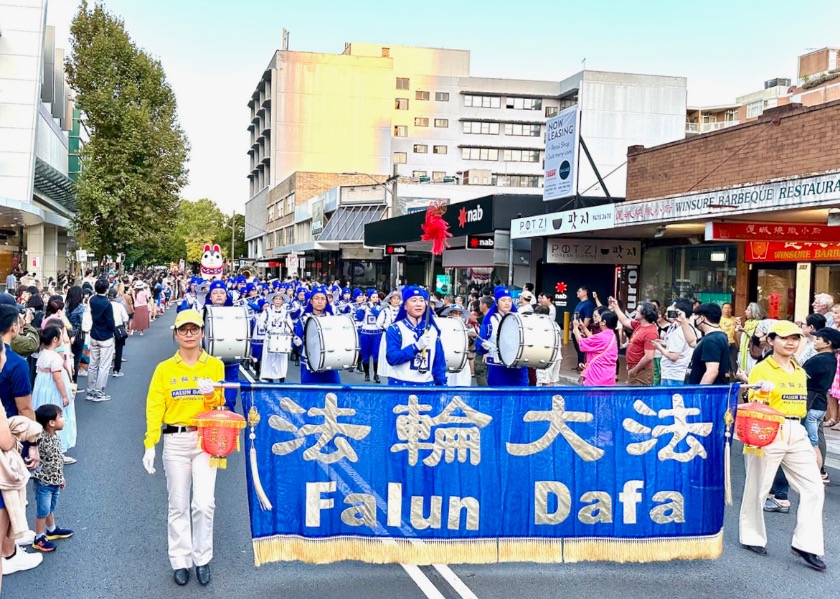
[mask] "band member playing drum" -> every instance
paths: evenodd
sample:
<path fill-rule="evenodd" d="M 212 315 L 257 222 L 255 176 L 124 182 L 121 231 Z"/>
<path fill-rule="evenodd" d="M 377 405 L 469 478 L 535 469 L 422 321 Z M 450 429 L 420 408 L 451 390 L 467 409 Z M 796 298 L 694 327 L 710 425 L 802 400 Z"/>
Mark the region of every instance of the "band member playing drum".
<path fill-rule="evenodd" d="M 168 493 L 168 544 L 170 565 L 174 571 L 175 582 L 179 585 L 187 585 L 193 565 L 200 584 L 205 585 L 211 581 L 209 563 L 213 556 L 213 525 L 214 521 L 216 468 L 210 466 L 210 456 L 200 449 L 193 418 L 202 412 L 224 404 L 221 390 L 212 385 L 223 376 L 222 361 L 207 354 L 201 347 L 203 320 L 198 311 L 189 309 L 178 312 L 174 327 L 174 337 L 179 347 L 174 356 L 160 363 L 155 371 L 148 390 L 146 412 L 147 426 L 144 444 L 143 466 L 149 474 L 154 474 L 155 448 L 163 433 L 163 464 L 166 476 Z"/>
<path fill-rule="evenodd" d="M 252 318 L 251 325 L 252 327 L 251 332 L 250 355 L 252 361 L 252 365 L 258 377 L 260 374 L 266 334 L 266 324 L 263 315 L 263 311 L 267 309 L 268 305 L 265 300 L 260 299 L 257 303 L 258 309 Z"/>
<path fill-rule="evenodd" d="M 301 317 L 295 325 L 295 335 L 293 342 L 295 346 L 302 348 L 306 321 L 310 318 L 317 318 L 332 315 L 332 309 L 327 303 L 327 289 L 322 286 L 314 287 Z M 322 372 L 315 372 L 309 369 L 306 353 L 304 349 L 301 358 L 301 371 L 300 380 L 301 384 L 341 384 L 340 376 L 337 370 L 329 370 Z"/>
<path fill-rule="evenodd" d="M 517 311 L 515 307 L 509 290 L 503 286 L 497 286 L 494 290 L 494 296 L 495 302 L 484 317 L 479 334 L 481 341 L 476 343 L 476 354 L 485 355 L 485 362 L 488 368 L 488 386 L 495 387 L 528 386 L 527 368 L 523 367 L 513 368 L 506 367 L 500 360 L 496 339 L 500 322 L 506 314 Z"/>
<path fill-rule="evenodd" d="M 226 288 L 225 282 L 220 280 L 216 280 L 210 283 L 207 298 L 207 306 L 233 306 L 233 301 Z M 224 363 L 224 380 L 227 382 L 239 382 L 239 361 L 235 360 L 226 360 Z M 237 394 L 239 392 L 235 389 L 225 389 L 224 393 L 226 402 L 226 406 L 230 411 L 235 411 Z"/>
<path fill-rule="evenodd" d="M 266 331 L 266 340 L 263 353 L 260 376 L 261 380 L 284 382 L 288 369 L 289 354 L 291 350 L 291 338 L 294 333 L 294 325 L 289 317 L 285 304 L 285 296 L 279 292 L 269 295 L 270 300 L 269 307 L 263 311 L 260 317 Z"/>
<path fill-rule="evenodd" d="M 394 323 L 386 332 L 387 353 L 386 358 L 392 372 L 389 379 L 389 385 L 408 386 L 446 386 L 446 365 L 442 345 L 439 337 L 440 332 L 434 322 L 434 316 L 428 304 L 428 293 L 419 287 L 411 286 L 402 290 L 403 303 Z"/>
<path fill-rule="evenodd" d="M 447 371 L 446 377 L 448 386 L 453 387 L 468 387 L 472 385 L 471 381 L 472 377 L 469 366 L 468 361 L 464 360 L 464 365 L 459 372 L 453 372 Z M 444 309 L 441 313 L 441 318 L 450 318 L 463 321 L 464 310 L 462 305 L 454 304 Z M 445 353 L 448 348 L 444 348 Z"/>
<path fill-rule="evenodd" d="M 378 373 L 378 360 L 382 331 L 376 322 L 382 308 L 379 304 L 379 296 L 375 289 L 369 289 L 367 293 L 368 301 L 357 310 L 355 315 L 356 321 L 361 323 L 359 327 L 360 351 L 360 357 L 365 376 L 365 382 L 370 382 L 370 360 L 373 358 L 374 382 L 381 383 Z"/>
<path fill-rule="evenodd" d="M 399 312 L 402 301 L 402 296 L 400 290 L 393 290 L 385 299 L 385 303 L 377 318 L 377 325 L 383 333 L 383 337 L 380 342 L 378 359 L 379 373 L 382 376 L 391 377 L 391 370 L 387 362 L 387 343 L 384 336 L 390 326 L 394 323 Z"/>

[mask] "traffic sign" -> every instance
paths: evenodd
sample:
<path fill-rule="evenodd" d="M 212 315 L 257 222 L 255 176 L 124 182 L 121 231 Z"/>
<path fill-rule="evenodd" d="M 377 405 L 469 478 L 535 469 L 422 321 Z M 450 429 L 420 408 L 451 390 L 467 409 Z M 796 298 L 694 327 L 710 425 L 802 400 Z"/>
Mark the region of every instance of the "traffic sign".
<path fill-rule="evenodd" d="M 488 235 L 466 235 L 466 249 L 470 249 L 474 250 L 479 249 L 494 249 L 495 245 L 494 234 L 490 234 Z"/>
<path fill-rule="evenodd" d="M 402 245 L 386 245 L 385 255 L 402 255 L 406 254 L 407 250 L 406 246 Z"/>

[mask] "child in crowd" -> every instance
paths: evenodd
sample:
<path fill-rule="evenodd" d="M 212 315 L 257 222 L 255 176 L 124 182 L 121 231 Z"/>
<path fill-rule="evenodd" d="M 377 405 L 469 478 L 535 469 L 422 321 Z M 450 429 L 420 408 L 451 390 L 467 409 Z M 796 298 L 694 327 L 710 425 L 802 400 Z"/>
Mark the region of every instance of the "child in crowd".
<path fill-rule="evenodd" d="M 36 420 L 44 429 L 37 442 L 41 463 L 40 469 L 33 473 L 36 501 L 36 537 L 32 547 L 43 552 L 55 551 L 56 545 L 51 541 L 72 537 L 73 530 L 59 528 L 55 522 L 55 511 L 58 498 L 66 483 L 63 474 L 64 463 L 61 448 L 61 442 L 56 433 L 64 427 L 64 416 L 61 408 L 53 404 L 44 404 L 35 411 Z"/>
<path fill-rule="evenodd" d="M 32 393 L 32 402 L 33 408 L 48 404 L 56 404 L 63 407 L 64 425 L 58 434 L 63 454 L 75 446 L 77 433 L 75 407 L 75 394 L 71 386 L 72 368 L 72 360 L 67 358 L 65 354 L 69 346 L 63 339 L 63 330 L 58 326 L 51 324 L 40 330 L 41 349 L 36 366 L 36 375 Z M 75 458 L 65 457 L 65 463 L 75 463 Z"/>

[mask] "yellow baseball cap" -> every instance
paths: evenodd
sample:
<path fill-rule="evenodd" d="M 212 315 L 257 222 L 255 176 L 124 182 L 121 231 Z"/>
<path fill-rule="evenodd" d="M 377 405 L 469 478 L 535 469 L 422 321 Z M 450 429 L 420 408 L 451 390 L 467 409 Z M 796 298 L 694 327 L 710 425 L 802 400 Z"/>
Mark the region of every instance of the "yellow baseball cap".
<path fill-rule="evenodd" d="M 201 314 L 195 309 L 187 309 L 178 313 L 173 328 L 177 329 L 187 324 L 193 324 L 203 328 L 204 324 Z"/>
<path fill-rule="evenodd" d="M 771 327 L 768 333 L 772 333 L 779 337 L 787 337 L 795 335 L 801 336 L 803 334 L 800 327 L 788 320 L 777 320 Z"/>

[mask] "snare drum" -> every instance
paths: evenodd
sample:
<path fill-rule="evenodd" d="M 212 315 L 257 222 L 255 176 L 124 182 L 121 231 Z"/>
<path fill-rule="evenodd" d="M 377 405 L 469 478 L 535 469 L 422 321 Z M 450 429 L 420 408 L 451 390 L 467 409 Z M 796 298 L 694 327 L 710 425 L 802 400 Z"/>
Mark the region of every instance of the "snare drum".
<path fill-rule="evenodd" d="M 270 353 L 282 353 L 286 354 L 291 353 L 292 345 L 292 336 L 284 331 L 269 331 L 266 338 L 266 350 Z"/>
<path fill-rule="evenodd" d="M 304 331 L 304 347 L 309 369 L 314 372 L 320 372 L 353 367 L 358 360 L 359 350 L 359 342 L 358 335 L 354 320 L 345 314 L 336 316 L 310 317 L 306 320 Z"/>
<path fill-rule="evenodd" d="M 205 313 L 204 345 L 207 352 L 211 355 L 223 360 L 240 360 L 248 357 L 250 348 L 250 320 L 246 306 L 206 306 Z"/>
<path fill-rule="evenodd" d="M 461 372 L 466 365 L 467 361 L 467 351 L 469 344 L 469 340 L 465 323 L 461 318 L 455 318 L 446 317 L 442 318 L 437 318 L 435 322 L 440 330 L 440 338 L 444 353 L 448 373 L 456 373 Z"/>
<path fill-rule="evenodd" d="M 547 315 L 525 314 L 512 312 L 503 317 L 498 328 L 497 344 L 501 362 L 508 367 L 529 367 L 537 369 L 543 369 L 548 367 L 552 364 L 560 350 L 561 336 L 559 327 L 553 319 Z"/>

